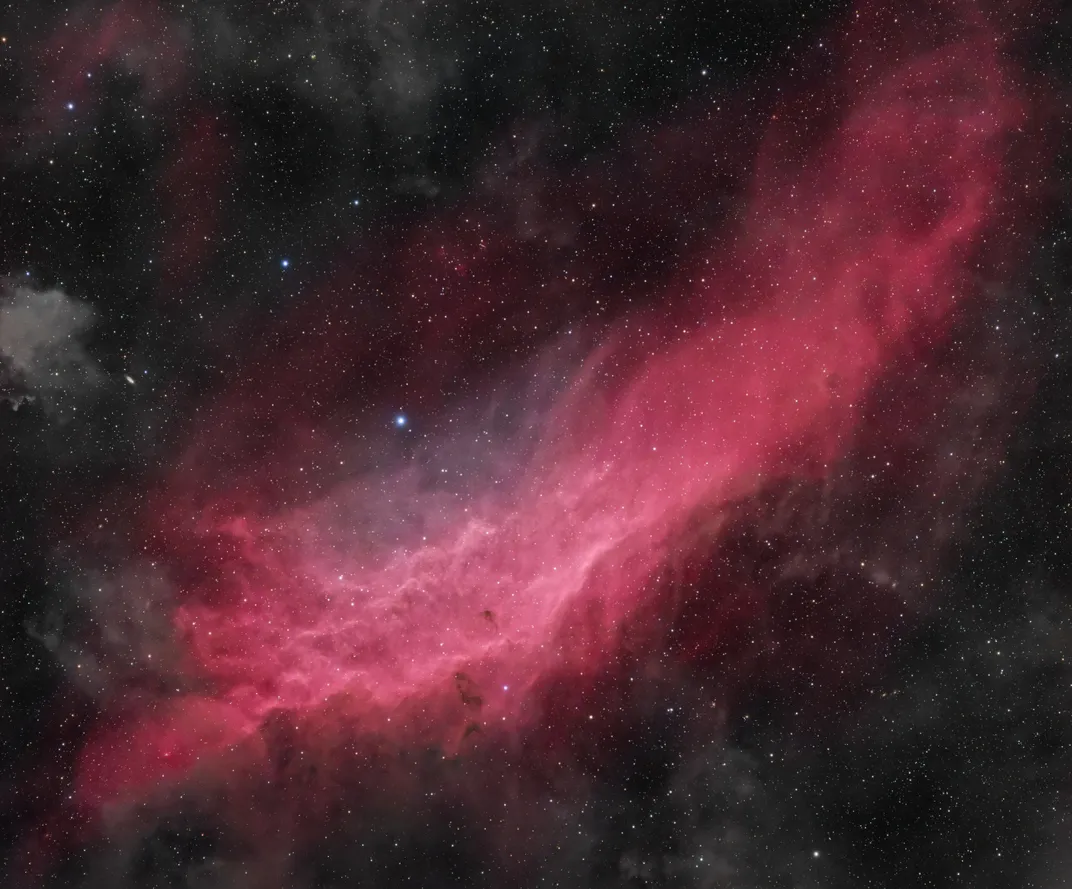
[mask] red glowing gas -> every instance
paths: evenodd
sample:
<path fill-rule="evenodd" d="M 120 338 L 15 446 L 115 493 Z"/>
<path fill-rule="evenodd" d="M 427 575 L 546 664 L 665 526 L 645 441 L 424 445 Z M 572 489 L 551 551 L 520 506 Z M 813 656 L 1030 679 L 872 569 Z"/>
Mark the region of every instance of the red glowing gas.
<path fill-rule="evenodd" d="M 264 495 L 285 460 L 291 474 L 324 458 L 325 443 L 341 438 L 336 417 L 315 423 L 293 406 L 326 390 L 311 378 L 329 376 L 347 351 L 366 362 L 372 348 L 367 327 L 301 315 L 302 335 L 252 365 L 245 379 L 208 411 L 177 471 L 139 514 L 146 548 L 174 574 L 182 592 L 172 622 L 203 691 L 183 693 L 98 739 L 83 756 L 78 792 L 97 803 L 183 771 L 199 759 L 254 735 L 273 711 L 344 711 L 362 731 L 456 746 L 478 725 L 515 726 L 529 718 L 530 694 L 542 676 L 598 669 L 617 657 L 621 625 L 645 604 L 652 578 L 688 518 L 701 509 L 711 514 L 779 479 L 820 477 L 847 447 L 863 399 L 891 364 L 943 338 L 959 301 L 972 298 L 972 275 L 1006 213 L 1006 152 L 1026 113 L 988 30 L 961 23 L 967 33 L 934 49 L 894 61 L 868 49 L 872 72 L 828 139 L 797 158 L 780 155 L 776 136 L 763 150 L 744 210 L 668 288 L 659 313 L 635 312 L 614 325 L 539 419 L 537 445 L 527 450 L 493 445 L 525 461 L 503 484 L 469 478 L 463 492 L 431 484 L 404 462 L 331 479 L 295 506 L 272 504 Z M 420 274 L 403 272 L 398 314 L 418 328 L 426 350 L 444 349 L 464 324 L 486 324 L 500 298 L 524 293 L 530 269 L 526 245 L 473 224 L 472 251 L 464 234 L 429 226 L 400 251 L 398 264 L 412 271 L 421 256 L 450 270 L 459 305 L 412 308 Z M 279 436 L 281 448 L 261 448 L 253 466 L 211 482 L 206 454 L 235 447 L 253 427 Z M 471 438 L 469 449 L 493 448 L 476 427 L 441 433 Z M 121 783 L 113 779 L 119 761 L 138 764 Z M 570 630 L 580 612 L 588 616 L 584 635 Z M 361 287 L 352 275 L 334 287 Z"/>

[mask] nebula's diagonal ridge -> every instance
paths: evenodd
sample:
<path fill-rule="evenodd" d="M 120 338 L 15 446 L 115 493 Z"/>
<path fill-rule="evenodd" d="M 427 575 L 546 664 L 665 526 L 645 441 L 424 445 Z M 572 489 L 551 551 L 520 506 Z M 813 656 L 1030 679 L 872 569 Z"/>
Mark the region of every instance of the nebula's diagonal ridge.
<path fill-rule="evenodd" d="M 530 720 L 531 695 L 548 673 L 599 671 L 619 656 L 623 626 L 652 596 L 652 581 L 693 514 L 716 514 L 783 481 L 821 479 L 851 446 L 864 400 L 892 367 L 942 341 L 961 305 L 974 299 L 976 268 L 996 251 L 994 236 L 1008 220 L 1008 150 L 1028 115 L 992 32 L 964 24 L 966 36 L 891 63 L 875 48 L 853 47 L 857 57 L 875 56 L 875 71 L 825 140 L 805 158 L 779 160 L 777 144 L 764 146 L 742 214 L 709 237 L 702 280 L 690 271 L 671 278 L 660 310 L 634 313 L 613 326 L 542 418 L 538 442 L 507 486 L 488 487 L 473 477 L 464 497 L 445 497 L 419 487 L 404 467 L 390 465 L 338 480 L 301 507 L 242 511 L 232 493 L 205 486 L 190 460 L 156 492 L 140 520 L 164 569 L 189 577 L 171 617 L 189 672 L 209 690 L 179 694 L 99 738 L 81 758 L 80 797 L 92 805 L 129 794 L 255 736 L 263 722 L 280 710 L 306 716 L 328 707 L 347 712 L 361 732 L 457 747 L 481 724 L 509 729 Z M 345 530 L 377 525 L 378 510 L 410 516 L 403 530 L 375 540 Z M 198 431 L 190 452 L 233 435 L 226 410 Z M 583 643 L 569 629 L 580 612 L 593 615 Z M 118 774 L 116 760 L 141 763 Z M 658 343 L 633 358 L 636 343 Z M 182 564 L 210 552 L 203 565 Z M 467 300 L 465 278 L 455 299 Z M 183 503 L 179 519 L 168 503 Z"/>

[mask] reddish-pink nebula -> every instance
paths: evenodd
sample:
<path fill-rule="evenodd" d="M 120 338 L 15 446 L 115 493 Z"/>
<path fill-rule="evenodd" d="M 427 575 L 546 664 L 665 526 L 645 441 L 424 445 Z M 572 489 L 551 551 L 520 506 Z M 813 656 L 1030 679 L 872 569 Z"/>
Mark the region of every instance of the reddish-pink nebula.
<path fill-rule="evenodd" d="M 82 756 L 77 793 L 89 805 L 129 794 L 258 734 L 272 712 L 345 714 L 358 731 L 456 748 L 475 725 L 520 730 L 534 718 L 533 697 L 544 677 L 597 672 L 619 656 L 623 625 L 644 610 L 656 573 L 693 515 L 714 515 L 776 481 L 820 477 L 848 446 L 864 398 L 889 367 L 941 340 L 960 302 L 972 298 L 974 273 L 1007 216 L 1007 153 L 1027 114 L 989 31 L 965 25 L 969 34 L 922 53 L 892 59 L 857 47 L 861 90 L 822 144 L 787 149 L 781 116 L 763 148 L 741 212 L 665 288 L 658 315 L 649 309 L 618 320 L 572 374 L 550 408 L 539 410 L 537 443 L 526 450 L 484 438 L 478 425 L 441 435 L 467 436 L 463 449 L 525 454 L 523 464 L 490 484 L 468 477 L 464 492 L 428 484 L 405 462 L 334 480 L 297 506 L 267 508 L 243 497 L 250 469 L 236 489 L 207 481 L 197 468 L 206 441 L 235 441 L 234 424 L 265 421 L 265 411 L 210 410 L 181 468 L 137 515 L 147 550 L 172 573 L 181 589 L 172 617 L 190 674 L 202 690 L 171 698 L 101 734 Z M 427 260 L 456 269 L 458 286 L 480 288 L 479 265 L 499 244 L 491 230 L 468 239 L 460 233 Z M 306 460 L 284 407 L 266 413 L 285 438 L 292 473 Z M 339 339 L 302 345 L 313 366 Z M 714 627 L 693 634 L 697 644 L 720 637 Z M 318 449 L 328 432 L 301 430 Z M 271 475 L 278 453 L 251 471 Z M 451 322 L 481 314 L 458 309 Z M 867 30 L 857 17 L 852 39 Z"/>

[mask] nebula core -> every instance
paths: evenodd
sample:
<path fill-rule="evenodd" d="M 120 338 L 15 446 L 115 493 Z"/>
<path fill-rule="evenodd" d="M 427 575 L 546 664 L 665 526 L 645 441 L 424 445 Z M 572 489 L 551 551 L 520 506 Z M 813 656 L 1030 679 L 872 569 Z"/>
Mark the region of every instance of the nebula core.
<path fill-rule="evenodd" d="M 457 746 L 472 726 L 512 729 L 524 723 L 532 691 L 549 672 L 583 674 L 602 669 L 619 655 L 621 627 L 651 596 L 651 582 L 692 515 L 716 513 L 783 480 L 821 478 L 851 442 L 862 401 L 891 365 L 909 354 L 925 362 L 928 348 L 947 334 L 959 302 L 972 299 L 976 272 L 1008 210 L 1006 159 L 1026 114 L 992 33 L 978 32 L 915 56 L 875 62 L 887 66 L 853 97 L 835 131 L 793 169 L 779 169 L 776 144 L 758 164 L 744 213 L 713 240 L 693 271 L 670 278 L 655 309 L 614 322 L 540 419 L 537 446 L 507 485 L 486 488 L 478 475 L 460 497 L 424 490 L 406 463 L 339 480 L 300 506 L 269 511 L 213 485 L 185 463 L 134 514 L 145 549 L 167 569 L 200 575 L 182 588 L 172 618 L 186 668 L 211 688 L 174 697 L 86 749 L 78 783 L 79 798 L 97 805 L 240 743 L 280 709 L 302 718 L 329 706 L 353 719 L 358 731 Z M 288 425 L 270 376 L 256 407 L 273 424 Z M 233 433 L 231 412 L 215 412 L 192 448 Z M 461 314 L 482 295 L 464 279 L 453 297 Z M 307 457 L 298 445 L 284 457 L 299 464 Z M 479 255 L 457 266 L 464 273 L 480 262 Z M 347 534 L 349 523 L 378 531 Z M 305 342 L 314 363 L 319 343 Z"/>

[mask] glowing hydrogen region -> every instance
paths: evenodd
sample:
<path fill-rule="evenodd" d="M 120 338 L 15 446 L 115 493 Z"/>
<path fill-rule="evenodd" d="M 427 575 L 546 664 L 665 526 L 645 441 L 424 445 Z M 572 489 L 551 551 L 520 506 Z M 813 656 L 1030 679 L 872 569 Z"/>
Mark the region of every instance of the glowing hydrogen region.
<path fill-rule="evenodd" d="M 280 350 L 264 358 L 261 349 L 201 418 L 170 474 L 149 494 L 119 492 L 112 514 L 132 516 L 130 537 L 181 585 L 168 616 L 188 681 L 160 707 L 129 707 L 85 747 L 78 759 L 72 797 L 88 808 L 150 791 L 241 744 L 258 756 L 284 720 L 385 742 L 416 743 L 448 752 L 492 731 L 522 734 L 534 724 L 599 724 L 579 703 L 586 684 L 658 642 L 657 581 L 700 522 L 713 529 L 741 503 L 783 486 L 822 480 L 852 444 L 872 388 L 946 336 L 981 257 L 997 249 L 988 236 L 1011 226 L 1001 197 L 1007 191 L 1006 141 L 1024 124 L 1024 107 L 991 36 L 982 36 L 901 61 L 869 80 L 818 149 L 788 166 L 778 154 L 779 121 L 756 162 L 746 202 L 725 235 L 705 247 L 710 274 L 695 275 L 698 260 L 673 274 L 664 289 L 675 298 L 662 316 L 633 313 L 618 320 L 580 367 L 550 365 L 536 381 L 561 386 L 549 407 L 520 406 L 526 418 L 516 451 L 488 447 L 490 424 L 456 421 L 406 465 L 380 464 L 379 442 L 357 441 L 370 457 L 367 470 L 325 475 L 312 493 L 309 466 L 350 442 L 340 440 L 343 418 L 373 380 L 397 388 L 396 406 L 419 385 L 437 396 L 453 351 L 511 331 L 487 307 L 525 300 L 542 273 L 507 229 L 464 233 L 451 215 L 426 224 L 391 255 L 382 283 L 417 340 L 408 357 L 412 379 L 394 379 L 381 369 L 392 356 L 381 330 L 355 308 L 368 270 L 343 267 L 274 334 Z M 719 665 L 725 676 L 757 654 L 742 648 L 775 609 L 769 588 L 722 580 L 705 600 L 703 620 L 682 621 L 675 658 Z M 771 653 L 767 671 L 791 678 L 798 665 Z M 407 414 L 385 410 L 379 422 L 408 429 Z M 436 424 L 422 401 L 422 435 Z M 227 475 L 212 463 L 214 454 L 229 454 Z"/>

